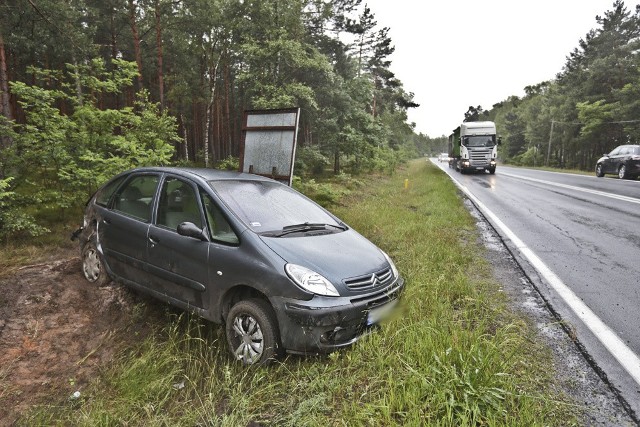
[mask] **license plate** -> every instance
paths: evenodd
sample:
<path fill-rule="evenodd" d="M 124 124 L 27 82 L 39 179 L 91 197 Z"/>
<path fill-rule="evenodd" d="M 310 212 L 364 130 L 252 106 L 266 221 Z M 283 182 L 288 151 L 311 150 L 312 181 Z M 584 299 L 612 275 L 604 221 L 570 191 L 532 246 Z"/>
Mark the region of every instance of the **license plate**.
<path fill-rule="evenodd" d="M 388 317 L 391 312 L 395 307 L 398 301 L 397 299 L 388 303 L 370 310 L 367 317 L 367 325 L 372 325 L 378 323 Z"/>

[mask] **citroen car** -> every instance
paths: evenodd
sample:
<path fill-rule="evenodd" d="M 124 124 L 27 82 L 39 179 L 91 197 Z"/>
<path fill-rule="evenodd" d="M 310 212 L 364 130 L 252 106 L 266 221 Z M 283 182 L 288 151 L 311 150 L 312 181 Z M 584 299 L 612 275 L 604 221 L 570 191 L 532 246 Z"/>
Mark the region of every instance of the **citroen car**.
<path fill-rule="evenodd" d="M 113 178 L 98 190 L 87 203 L 82 227 L 75 232 L 80 244 L 83 274 L 88 281 L 100 286 L 114 280 L 224 326 L 229 347 L 233 358 L 247 365 L 262 364 L 286 353 L 311 354 L 328 353 L 350 345 L 394 310 L 404 287 L 404 281 L 388 255 L 327 210 L 288 186 L 271 179 L 251 174 L 207 169 L 162 167 L 130 170 Z"/>

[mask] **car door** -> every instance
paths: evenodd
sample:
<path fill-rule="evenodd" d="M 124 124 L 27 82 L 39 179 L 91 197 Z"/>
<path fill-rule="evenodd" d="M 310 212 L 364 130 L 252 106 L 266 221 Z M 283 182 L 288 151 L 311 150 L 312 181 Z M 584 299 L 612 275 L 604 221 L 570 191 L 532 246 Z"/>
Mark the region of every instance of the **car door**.
<path fill-rule="evenodd" d="M 612 161 L 612 173 L 617 173 L 620 167 L 624 162 L 629 150 L 629 146 L 621 146 L 618 152 L 614 155 Z"/>
<path fill-rule="evenodd" d="M 182 303 L 182 305 L 207 309 L 209 300 L 208 293 L 209 269 L 208 265 L 209 249 L 209 241 L 178 234 L 177 228 L 181 223 L 190 222 L 203 229 L 205 223 L 196 185 L 186 179 L 171 175 L 166 175 L 160 188 L 155 223 L 150 226 L 148 239 L 149 269 L 152 279 L 150 289 L 166 299 Z"/>
<path fill-rule="evenodd" d="M 603 162 L 603 169 L 604 173 L 617 173 L 616 162 L 616 157 L 620 151 L 622 147 L 618 146 L 620 147 L 617 147 L 606 156 Z"/>
<path fill-rule="evenodd" d="M 160 177 L 159 174 L 138 174 L 131 177 L 120 187 L 114 196 L 109 207 L 101 210 L 101 217 L 97 227 L 98 241 L 102 248 L 107 266 L 113 273 L 121 278 L 143 285 L 149 280 L 146 272 L 148 232 L 152 216 L 152 207 Z"/>

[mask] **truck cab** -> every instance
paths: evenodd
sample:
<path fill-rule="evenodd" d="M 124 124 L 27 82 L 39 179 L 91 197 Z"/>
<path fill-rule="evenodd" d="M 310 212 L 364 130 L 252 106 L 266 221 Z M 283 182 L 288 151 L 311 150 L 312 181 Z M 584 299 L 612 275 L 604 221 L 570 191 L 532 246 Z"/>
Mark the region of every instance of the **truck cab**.
<path fill-rule="evenodd" d="M 496 136 L 496 128 L 493 122 L 486 121 L 484 122 L 466 122 L 461 124 L 461 126 L 455 129 L 453 134 L 449 137 L 450 155 L 452 159 L 451 166 L 463 173 L 474 171 L 487 171 L 494 175 L 496 168 L 497 146 L 500 142 Z"/>

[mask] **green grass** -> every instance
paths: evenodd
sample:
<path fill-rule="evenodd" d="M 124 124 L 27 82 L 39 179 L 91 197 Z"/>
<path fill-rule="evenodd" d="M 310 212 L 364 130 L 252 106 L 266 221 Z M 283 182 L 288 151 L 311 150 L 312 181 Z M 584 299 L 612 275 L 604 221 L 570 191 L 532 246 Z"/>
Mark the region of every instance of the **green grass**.
<path fill-rule="evenodd" d="M 230 359 L 222 329 L 185 316 L 168 315 L 165 328 L 121 357 L 114 366 L 108 367 L 83 393 L 81 399 L 33 409 L 21 422 L 25 425 L 187 425 L 236 426 L 259 425 L 290 426 L 440 426 L 481 425 L 544 426 L 580 424 L 576 414 L 579 409 L 557 391 L 549 352 L 536 340 L 534 328 L 511 312 L 503 294 L 492 278 L 473 221 L 449 179 L 434 166 L 423 160 L 414 162 L 394 176 L 373 178 L 341 200 L 340 206 L 332 209 L 336 214 L 391 255 L 407 282 L 403 303 L 397 315 L 377 331 L 363 338 L 353 348 L 324 357 L 290 357 L 270 367 L 245 369 Z M 404 189 L 404 180 L 409 179 L 409 188 Z"/>

